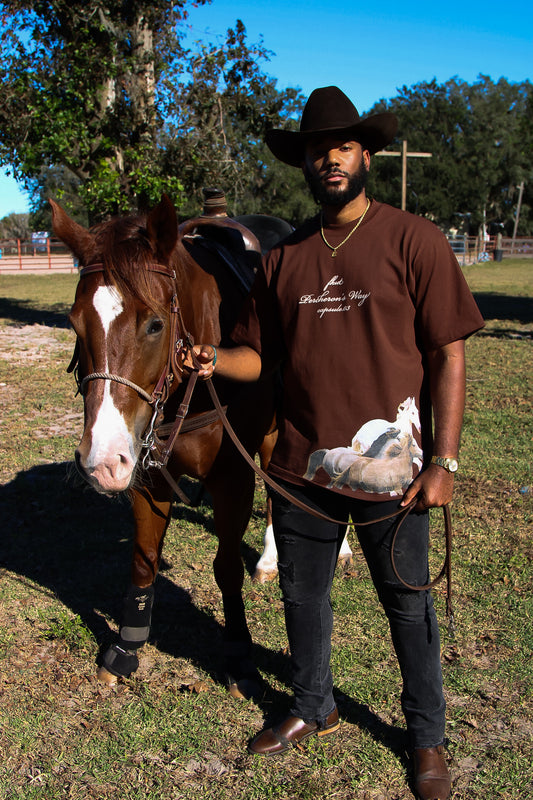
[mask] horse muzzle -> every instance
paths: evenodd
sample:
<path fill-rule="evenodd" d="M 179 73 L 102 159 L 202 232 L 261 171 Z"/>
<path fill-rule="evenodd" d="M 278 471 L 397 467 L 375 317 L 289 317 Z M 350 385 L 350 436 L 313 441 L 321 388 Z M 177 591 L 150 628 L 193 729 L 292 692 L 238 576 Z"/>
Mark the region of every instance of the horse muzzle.
<path fill-rule="evenodd" d="M 126 441 L 113 448 L 107 448 L 105 452 L 93 454 L 91 449 L 88 454 L 84 456 L 84 450 L 81 443 L 75 453 L 75 459 L 78 470 L 87 482 L 98 492 L 108 494 L 115 494 L 126 490 L 131 484 L 135 470 L 136 463 Z"/>

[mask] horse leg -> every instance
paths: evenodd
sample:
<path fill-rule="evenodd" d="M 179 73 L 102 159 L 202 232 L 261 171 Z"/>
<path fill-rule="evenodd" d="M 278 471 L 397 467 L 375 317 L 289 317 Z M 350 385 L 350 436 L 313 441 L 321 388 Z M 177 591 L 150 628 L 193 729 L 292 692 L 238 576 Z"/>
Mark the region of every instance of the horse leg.
<path fill-rule="evenodd" d="M 98 672 L 98 678 L 109 684 L 114 684 L 118 677 L 129 677 L 138 667 L 137 650 L 145 644 L 150 633 L 151 617 L 154 595 L 154 582 L 159 566 L 164 538 L 170 517 L 171 505 L 171 493 L 165 483 L 156 488 L 157 482 L 155 486 L 139 488 L 133 491 L 133 510 L 135 522 L 135 533 L 131 583 L 124 601 L 118 641 L 111 645 L 104 654 L 101 667 Z"/>
<path fill-rule="evenodd" d="M 277 562 L 277 551 L 275 543 L 272 522 L 272 501 L 267 489 L 266 514 L 266 528 L 264 536 L 263 551 L 256 565 L 255 571 L 251 582 L 260 583 L 265 583 L 274 579 L 278 573 Z M 267 470 L 274 447 L 277 440 L 278 429 L 276 427 L 266 435 L 259 449 L 260 464 L 263 470 Z"/>
<path fill-rule="evenodd" d="M 247 698 L 260 692 L 260 676 L 251 659 L 252 640 L 246 620 L 242 591 L 244 579 L 244 568 L 240 549 L 241 541 L 248 524 L 253 504 L 255 481 L 252 471 L 242 462 L 233 464 L 230 470 L 226 461 L 224 474 L 218 474 L 216 480 L 207 484 L 213 499 L 214 519 L 218 542 L 217 553 L 213 563 L 215 579 L 222 595 L 225 622 L 224 637 L 224 646 L 226 681 L 230 692 L 234 697 Z M 234 502 L 237 493 L 240 501 Z"/>
<path fill-rule="evenodd" d="M 257 583 L 266 583 L 274 579 L 278 575 L 277 558 L 277 550 L 274 538 L 272 523 L 271 498 L 267 499 L 267 527 L 264 537 L 264 548 L 253 575 L 252 582 Z M 337 564 L 344 571 L 350 568 L 353 563 L 353 554 L 346 535 L 345 535 L 339 552 Z"/>
<path fill-rule="evenodd" d="M 346 570 L 353 565 L 353 553 L 348 542 L 347 535 L 345 534 L 339 553 L 337 562 L 340 567 L 344 570 Z"/>
<path fill-rule="evenodd" d="M 266 583 L 274 579 L 278 575 L 277 558 L 277 550 L 274 538 L 272 519 L 272 502 L 270 497 L 267 497 L 266 512 L 266 517 L 267 525 L 264 536 L 263 551 L 258 561 L 252 578 L 252 582 L 257 583 Z"/>

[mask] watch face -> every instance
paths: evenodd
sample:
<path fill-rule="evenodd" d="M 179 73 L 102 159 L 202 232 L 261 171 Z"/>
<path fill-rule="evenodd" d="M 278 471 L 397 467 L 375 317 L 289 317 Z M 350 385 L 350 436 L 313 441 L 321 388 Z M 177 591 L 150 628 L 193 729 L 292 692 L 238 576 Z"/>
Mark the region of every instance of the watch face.
<path fill-rule="evenodd" d="M 458 462 L 455 458 L 447 457 L 443 457 L 433 456 L 432 461 L 447 470 L 448 472 L 453 473 L 458 470 Z"/>

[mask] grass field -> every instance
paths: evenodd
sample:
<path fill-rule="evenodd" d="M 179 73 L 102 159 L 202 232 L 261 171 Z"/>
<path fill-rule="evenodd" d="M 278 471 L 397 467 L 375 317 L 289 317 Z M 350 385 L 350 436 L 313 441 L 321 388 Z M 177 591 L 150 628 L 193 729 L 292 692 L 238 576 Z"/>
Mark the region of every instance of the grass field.
<path fill-rule="evenodd" d="M 282 609 L 277 585 L 255 586 L 249 579 L 262 543 L 263 491 L 258 483 L 255 511 L 242 549 L 247 572 L 244 593 L 258 665 L 268 687 L 260 702 L 237 702 L 227 695 L 222 680 L 220 650 L 222 614 L 210 563 L 215 551 L 211 509 L 206 505 L 192 509 L 176 505 L 158 580 L 152 632 L 136 675 L 112 688 L 97 683 L 94 664 L 100 647 L 112 638 L 128 579 L 132 526 L 127 502 L 100 497 L 81 485 L 70 465 L 82 426 L 82 403 L 66 370 L 74 343 L 64 317 L 74 294 L 75 275 L 0 277 L 0 488 L 2 519 L 0 549 L 0 797 L 10 800 L 189 800 L 193 798 L 263 800 L 405 800 L 412 797 L 399 702 L 400 681 L 385 622 L 360 554 L 356 549 L 353 569 L 336 575 L 333 597 L 335 616 L 333 664 L 336 697 L 343 722 L 339 734 L 271 761 L 246 755 L 246 743 L 271 713 L 283 713 L 290 698 L 290 683 Z M 532 452 L 533 262 L 519 259 L 465 268 L 465 274 L 487 321 L 486 329 L 468 341 L 468 399 L 454 507 L 454 588 L 457 631 L 452 638 L 445 625 L 443 587 L 436 590 L 436 605 L 442 625 L 442 656 L 448 713 L 448 747 L 455 800 L 525 800 L 533 795 Z M 443 558 L 439 514 L 435 514 L 432 552 L 435 567 Z"/>

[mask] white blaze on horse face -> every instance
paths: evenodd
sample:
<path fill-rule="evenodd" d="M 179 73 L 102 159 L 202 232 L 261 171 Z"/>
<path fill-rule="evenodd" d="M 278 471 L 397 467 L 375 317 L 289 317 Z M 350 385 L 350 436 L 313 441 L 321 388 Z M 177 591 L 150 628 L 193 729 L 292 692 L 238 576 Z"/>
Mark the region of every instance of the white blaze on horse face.
<path fill-rule="evenodd" d="M 104 394 L 91 431 L 91 449 L 83 465 L 96 487 L 104 491 L 121 491 L 128 486 L 135 463 L 133 439 L 122 413 L 112 398 L 110 381 L 105 380 L 104 385 Z M 102 285 L 96 291 L 93 298 L 93 305 L 100 319 L 104 333 L 104 372 L 109 370 L 108 354 L 107 349 L 109 334 L 113 323 L 124 309 L 123 300 L 116 288 Z"/>
<path fill-rule="evenodd" d="M 118 290 L 114 287 L 108 286 L 100 286 L 96 291 L 93 298 L 93 305 L 99 316 L 103 327 L 106 341 L 111 324 L 124 309 L 123 302 Z M 107 368 L 107 352 L 106 354 L 106 370 Z"/>

